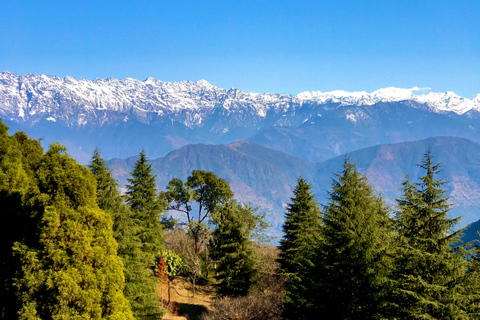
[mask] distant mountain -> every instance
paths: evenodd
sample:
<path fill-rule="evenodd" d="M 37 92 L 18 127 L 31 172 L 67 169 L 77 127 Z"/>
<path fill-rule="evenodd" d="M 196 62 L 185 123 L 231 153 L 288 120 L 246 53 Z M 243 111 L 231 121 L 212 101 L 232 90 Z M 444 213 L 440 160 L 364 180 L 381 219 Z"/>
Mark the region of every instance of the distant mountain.
<path fill-rule="evenodd" d="M 462 238 L 462 242 L 465 243 L 471 243 L 472 246 L 480 246 L 480 238 L 479 234 L 480 230 L 480 219 L 475 222 L 468 225 L 464 231 L 463 237 Z"/>
<path fill-rule="evenodd" d="M 260 207 L 269 214 L 268 220 L 276 230 L 280 230 L 283 217 L 283 206 L 291 196 L 291 190 L 299 176 L 313 177 L 315 173 L 315 165 L 302 159 L 298 158 L 254 144 L 250 142 L 241 141 L 228 145 L 189 145 L 176 150 L 161 158 L 150 161 L 160 189 L 164 189 L 169 181 L 173 178 L 178 178 L 185 181 L 193 170 L 200 170 L 213 171 L 219 177 L 228 180 L 237 199 L 246 203 L 251 203 Z M 129 175 L 138 157 L 132 157 L 124 160 L 120 159 L 109 160 L 108 164 L 113 170 L 114 175 L 122 185 L 126 185 Z"/>
<path fill-rule="evenodd" d="M 337 155 L 380 144 L 387 144 L 424 139 L 434 136 L 457 136 L 480 142 L 480 119 L 478 111 L 472 109 L 468 112 L 460 115 L 454 112 L 444 113 L 437 113 L 425 108 L 421 108 L 414 102 L 408 100 L 399 102 L 381 102 L 374 105 L 360 106 L 356 105 L 348 106 L 334 106 L 326 112 L 314 115 L 302 124 L 296 127 L 281 127 L 277 126 L 269 128 L 249 139 L 250 141 L 316 162 L 329 159 Z"/>
<path fill-rule="evenodd" d="M 233 190 L 240 201 L 252 203 L 268 213 L 268 221 L 273 225 L 275 233 L 279 235 L 283 221 L 285 204 L 289 203 L 293 188 L 299 176 L 303 176 L 310 182 L 319 202 L 325 204 L 334 174 L 341 170 L 345 157 L 341 156 L 316 164 L 249 142 L 241 141 L 226 145 L 188 145 L 172 152 L 162 158 L 152 160 L 151 164 L 156 175 L 159 188 L 163 189 L 171 178 L 175 177 L 183 180 L 195 169 L 213 171 L 220 177 L 229 181 Z M 380 145 L 355 151 L 348 154 L 352 162 L 356 162 L 359 172 L 365 173 L 376 190 L 382 193 L 391 205 L 395 204 L 394 199 L 400 196 L 399 188 L 406 174 L 410 175 L 412 183 L 422 173 L 417 165 L 421 160 L 427 149 L 431 149 L 435 162 L 442 162 L 442 171 L 439 177 L 444 179 L 446 192 L 454 206 L 451 211 L 451 217 L 462 216 L 461 227 L 480 219 L 480 145 L 467 139 L 452 137 L 438 137 L 423 140 L 387 145 Z M 115 176 L 124 186 L 137 158 L 133 157 L 126 159 L 114 159 L 108 162 Z"/>
<path fill-rule="evenodd" d="M 480 219 L 480 144 L 466 139 L 454 137 L 437 137 L 423 140 L 387 145 L 381 145 L 359 150 L 348 154 L 351 160 L 355 162 L 359 171 L 366 174 L 371 184 L 389 200 L 390 204 L 394 205 L 394 199 L 400 196 L 401 182 L 405 179 L 405 175 L 409 174 L 411 182 L 416 182 L 418 177 L 424 173 L 418 165 L 429 147 L 436 163 L 441 163 L 441 170 L 438 177 L 444 180 L 446 193 L 453 205 L 450 212 L 451 217 L 463 216 L 460 225 L 461 227 Z M 331 180 L 331 173 L 336 172 L 343 161 L 345 157 L 338 157 L 318 164 L 317 171 L 314 181 L 320 186 L 328 185 Z"/>
<path fill-rule="evenodd" d="M 194 143 L 223 144 L 241 140 L 247 140 L 315 162 L 322 161 L 361 148 L 380 144 L 422 139 L 432 136 L 447 135 L 461 136 L 479 142 L 480 94 L 471 100 L 456 95 L 452 92 L 412 95 L 418 88 L 407 89 L 389 88 L 378 90 L 372 93 L 335 91 L 326 93 L 318 92 L 305 92 L 295 95 L 247 93 L 236 89 L 221 89 L 203 80 L 195 82 L 163 82 L 150 78 L 140 81 L 129 78 L 119 80 L 110 78 L 90 80 L 28 74 L 24 76 L 3 72 L 0 76 L 0 117 L 14 130 L 24 130 L 30 135 L 38 138 L 43 137 L 46 144 L 57 140 L 66 144 L 71 154 L 83 163 L 87 161 L 95 146 L 99 146 L 107 157 L 125 157 L 137 154 L 143 146 L 151 157 L 162 156 L 185 145 Z"/>

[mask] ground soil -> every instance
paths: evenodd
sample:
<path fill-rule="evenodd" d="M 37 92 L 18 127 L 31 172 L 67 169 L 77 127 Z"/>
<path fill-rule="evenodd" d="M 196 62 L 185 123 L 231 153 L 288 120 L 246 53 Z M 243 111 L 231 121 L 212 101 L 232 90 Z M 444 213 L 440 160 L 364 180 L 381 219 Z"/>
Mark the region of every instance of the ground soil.
<path fill-rule="evenodd" d="M 178 320 L 182 319 L 193 320 L 199 320 L 201 315 L 202 314 L 207 311 L 215 294 L 214 288 L 210 285 L 197 285 L 195 295 L 195 297 L 192 297 L 192 287 L 190 282 L 184 277 L 177 277 L 171 282 L 170 297 L 170 304 L 165 303 L 165 307 L 168 309 L 168 313 L 163 318 L 163 320 Z M 160 294 L 164 300 L 167 300 L 167 285 L 161 284 L 159 288 Z"/>

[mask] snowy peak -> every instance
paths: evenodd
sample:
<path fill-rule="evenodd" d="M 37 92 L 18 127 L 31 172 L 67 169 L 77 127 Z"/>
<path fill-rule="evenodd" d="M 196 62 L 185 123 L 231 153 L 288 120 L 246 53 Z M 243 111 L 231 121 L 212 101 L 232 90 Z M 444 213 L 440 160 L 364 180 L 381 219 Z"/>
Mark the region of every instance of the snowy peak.
<path fill-rule="evenodd" d="M 334 91 L 325 93 L 319 92 L 303 92 L 297 95 L 297 98 L 303 101 L 307 101 L 312 100 L 321 103 L 338 103 L 343 106 L 348 105 L 373 105 L 377 103 L 386 102 L 413 101 L 426 106 L 431 112 L 440 113 L 444 113 L 453 112 L 459 114 L 463 114 L 471 110 L 480 111 L 480 94 L 471 100 L 457 95 L 450 91 L 446 93 L 432 93 L 418 95 L 414 95 L 414 92 L 430 90 L 427 88 L 421 88 L 415 87 L 408 89 L 391 87 L 380 89 L 371 93 L 368 93 L 364 91 L 358 92 Z"/>
<path fill-rule="evenodd" d="M 423 109 L 429 112 L 463 114 L 471 110 L 480 111 L 480 93 L 472 100 L 456 95 L 452 92 L 440 93 L 416 94 L 429 90 L 416 87 L 405 89 L 392 87 L 380 89 L 371 93 L 363 92 L 348 92 L 340 90 L 329 92 L 303 92 L 295 96 L 269 93 L 250 93 L 235 89 L 226 90 L 215 86 L 203 79 L 197 81 L 165 82 L 150 77 L 142 81 L 131 78 L 119 79 L 109 78 L 89 80 L 76 78 L 69 76 L 62 78 L 52 76 L 28 74 L 21 76 L 5 71 L 0 74 L 0 117 L 32 125 L 42 120 L 65 123 L 69 126 L 74 126 L 116 124 L 128 121 L 136 121 L 147 124 L 178 123 L 189 128 L 204 126 L 209 120 L 215 131 L 224 132 L 230 130 L 217 123 L 230 123 L 235 126 L 261 128 L 263 122 L 278 125 L 291 125 L 306 120 L 295 118 L 304 105 L 314 106 L 321 114 L 326 104 L 334 103 L 340 106 L 354 106 L 359 107 L 391 102 L 408 101 L 414 102 L 410 107 Z M 364 112 L 360 110 L 355 114 Z"/>

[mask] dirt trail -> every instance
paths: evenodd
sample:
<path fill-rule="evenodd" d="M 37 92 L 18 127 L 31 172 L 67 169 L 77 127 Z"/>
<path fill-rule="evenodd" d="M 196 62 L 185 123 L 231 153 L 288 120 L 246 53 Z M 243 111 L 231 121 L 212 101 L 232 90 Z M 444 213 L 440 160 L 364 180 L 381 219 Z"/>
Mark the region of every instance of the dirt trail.
<path fill-rule="evenodd" d="M 212 299 L 214 296 L 215 292 L 213 287 L 209 285 L 205 286 L 197 286 L 195 297 L 192 296 L 191 284 L 183 277 L 177 277 L 171 284 L 170 297 L 171 305 L 170 303 L 169 311 L 163 318 L 163 320 L 178 320 L 182 319 L 195 320 L 199 320 L 202 313 L 208 310 Z M 166 288 L 162 284 L 159 288 L 163 298 L 166 299 Z"/>

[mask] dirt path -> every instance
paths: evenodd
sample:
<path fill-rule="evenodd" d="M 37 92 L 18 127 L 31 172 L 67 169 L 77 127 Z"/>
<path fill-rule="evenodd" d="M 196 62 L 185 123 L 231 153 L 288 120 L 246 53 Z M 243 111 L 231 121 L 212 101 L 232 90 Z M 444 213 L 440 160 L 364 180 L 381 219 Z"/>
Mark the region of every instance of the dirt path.
<path fill-rule="evenodd" d="M 190 283 L 184 277 L 178 277 L 172 281 L 170 294 L 171 304 L 169 312 L 163 317 L 163 320 L 178 320 L 182 319 L 195 320 L 199 320 L 202 313 L 208 310 L 211 300 L 214 296 L 215 292 L 212 286 L 197 286 L 195 297 L 192 297 L 192 292 Z M 160 289 L 164 291 L 164 288 Z"/>

